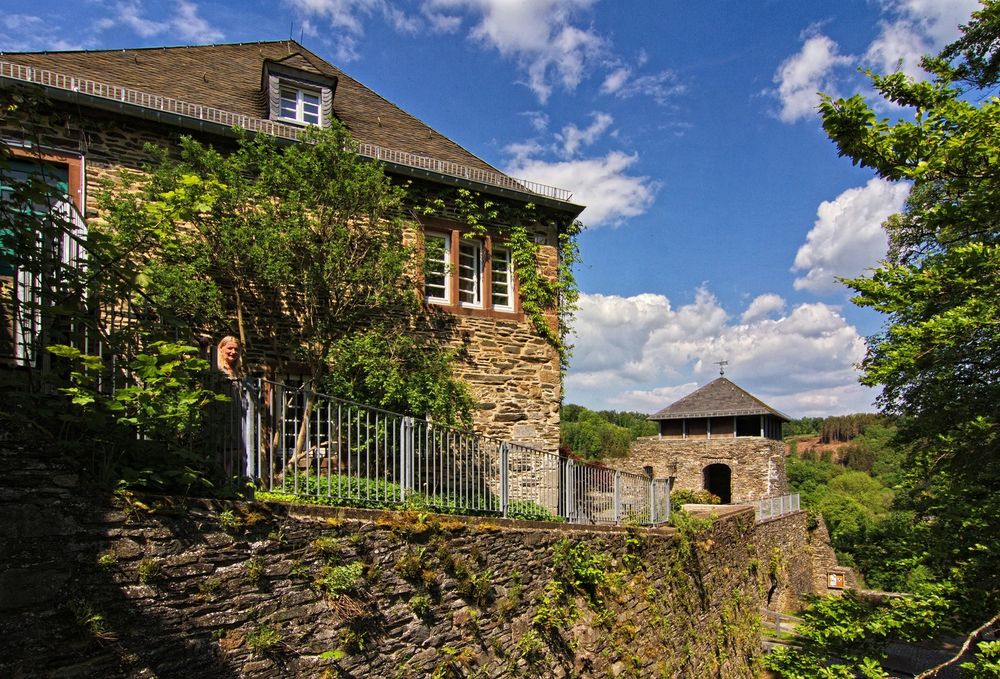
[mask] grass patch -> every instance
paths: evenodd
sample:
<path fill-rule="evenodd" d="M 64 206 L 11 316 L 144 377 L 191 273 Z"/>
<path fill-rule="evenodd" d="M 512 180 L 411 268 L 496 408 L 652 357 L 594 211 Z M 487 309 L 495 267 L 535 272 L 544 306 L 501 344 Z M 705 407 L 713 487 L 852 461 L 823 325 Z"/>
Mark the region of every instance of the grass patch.
<path fill-rule="evenodd" d="M 501 515 L 496 498 L 485 496 L 472 501 L 450 494 L 427 494 L 410 492 L 404 495 L 399 484 L 387 480 L 334 474 L 301 473 L 296 477 L 287 477 L 274 490 L 257 492 L 255 497 L 259 500 L 291 503 L 376 509 L 396 509 L 400 508 L 427 509 L 438 513 L 477 516 L 497 516 Z M 528 500 L 513 500 L 508 505 L 508 518 L 522 520 L 560 522 L 565 520 L 535 502 Z"/>

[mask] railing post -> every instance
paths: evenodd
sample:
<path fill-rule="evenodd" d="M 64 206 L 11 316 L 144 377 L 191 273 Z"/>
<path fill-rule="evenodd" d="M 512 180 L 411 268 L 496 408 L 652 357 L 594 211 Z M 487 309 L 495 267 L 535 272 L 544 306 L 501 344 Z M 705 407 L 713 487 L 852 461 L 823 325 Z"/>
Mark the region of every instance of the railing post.
<path fill-rule="evenodd" d="M 248 380 L 243 384 L 242 393 L 243 407 L 242 420 L 244 451 L 246 475 L 255 483 L 257 479 L 256 435 L 257 433 L 255 425 L 257 421 L 256 395 L 260 393 L 260 380 Z"/>
<path fill-rule="evenodd" d="M 563 489 L 563 509 L 564 517 L 568 522 L 573 522 L 573 509 L 575 506 L 575 490 L 574 485 L 573 462 L 569 457 L 562 460 L 564 484 Z"/>
<path fill-rule="evenodd" d="M 673 477 L 667 477 L 665 485 L 666 487 L 666 516 L 663 521 L 670 521 L 671 519 L 672 506 L 671 503 L 671 497 L 673 481 Z"/>
<path fill-rule="evenodd" d="M 506 519 L 508 515 L 509 499 L 509 446 L 507 442 L 502 442 L 500 448 L 500 499 L 502 516 Z"/>
<path fill-rule="evenodd" d="M 656 503 L 655 480 L 650 477 L 648 489 L 648 521 L 651 525 L 656 523 Z"/>
<path fill-rule="evenodd" d="M 400 457 L 399 461 L 400 475 L 400 502 L 406 502 L 408 495 L 412 492 L 414 483 L 413 474 L 414 452 L 414 422 L 412 417 L 403 417 L 400 426 Z"/>
<path fill-rule="evenodd" d="M 621 521 L 621 510 L 622 488 L 622 478 L 620 470 L 615 470 L 614 475 L 613 493 L 614 513 L 614 521 L 617 526 Z"/>

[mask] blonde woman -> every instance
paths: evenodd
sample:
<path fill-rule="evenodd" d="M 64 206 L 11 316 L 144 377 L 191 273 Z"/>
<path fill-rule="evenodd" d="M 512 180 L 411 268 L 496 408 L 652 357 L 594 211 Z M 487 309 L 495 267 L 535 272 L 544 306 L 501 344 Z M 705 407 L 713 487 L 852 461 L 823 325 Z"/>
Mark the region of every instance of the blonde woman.
<path fill-rule="evenodd" d="M 237 379 L 241 377 L 242 367 L 240 363 L 240 342 L 236 337 L 229 335 L 224 337 L 218 342 L 217 349 L 217 368 L 230 379 Z"/>

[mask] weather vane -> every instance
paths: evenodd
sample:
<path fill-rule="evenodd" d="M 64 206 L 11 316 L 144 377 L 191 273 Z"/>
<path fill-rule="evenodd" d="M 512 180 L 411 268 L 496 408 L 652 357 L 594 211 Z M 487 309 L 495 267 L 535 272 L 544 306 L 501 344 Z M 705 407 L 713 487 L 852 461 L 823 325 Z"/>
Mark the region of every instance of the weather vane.
<path fill-rule="evenodd" d="M 725 372 L 724 373 L 725 367 L 727 364 L 728 366 L 728 361 L 724 360 L 720 360 L 720 361 L 715 362 L 715 364 L 719 365 L 719 370 L 720 376 L 724 376 Z"/>

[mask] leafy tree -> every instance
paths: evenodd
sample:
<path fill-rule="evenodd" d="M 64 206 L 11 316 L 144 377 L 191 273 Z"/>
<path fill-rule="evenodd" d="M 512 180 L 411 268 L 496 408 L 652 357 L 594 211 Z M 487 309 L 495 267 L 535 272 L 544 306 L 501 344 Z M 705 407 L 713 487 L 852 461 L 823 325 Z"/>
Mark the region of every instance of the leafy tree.
<path fill-rule="evenodd" d="M 431 415 L 440 422 L 467 421 L 473 404 L 464 386 L 452 377 L 443 348 L 424 327 L 416 277 L 419 272 L 415 251 L 404 240 L 402 222 L 396 217 L 403 199 L 403 190 L 392 185 L 379 164 L 360 160 L 348 132 L 337 124 L 329 130 L 307 130 L 303 143 L 282 146 L 271 137 L 240 135 L 236 150 L 225 154 L 190 138 L 182 138 L 177 159 L 155 148 L 156 160 L 145 175 L 125 174 L 117 184 L 107 187 L 101 198 L 105 221 L 102 231 L 119 251 L 131 253 L 138 263 L 138 281 L 149 296 L 194 327 L 218 334 L 236 330 L 246 350 L 258 355 L 296 357 L 307 365 L 313 384 L 396 409 Z"/>
<path fill-rule="evenodd" d="M 814 435 L 819 433 L 823 418 L 813 417 L 802 418 L 783 423 L 782 428 L 782 437 Z"/>
<path fill-rule="evenodd" d="M 601 411 L 593 411 L 578 405 L 569 404 L 562 407 L 561 415 L 561 446 L 567 448 L 576 454 L 588 459 L 597 459 L 628 456 L 630 443 L 638 437 L 655 435 L 658 430 L 656 423 L 650 422 L 644 414 L 635 412 Z"/>
<path fill-rule="evenodd" d="M 1000 531 L 1000 448 L 1000 251 L 1000 100 L 989 94 L 998 83 L 1000 28 L 998 2 L 990 0 L 963 30 L 963 37 L 936 58 L 923 60 L 931 79 L 917 82 L 900 73 L 870 76 L 880 96 L 905 112 L 897 120 L 879 119 L 873 107 L 859 95 L 844 99 L 825 98 L 821 106 L 824 128 L 842 154 L 888 180 L 913 182 L 904 211 L 885 222 L 890 241 L 888 257 L 872 274 L 846 282 L 857 293 L 854 302 L 886 314 L 885 331 L 870 338 L 861 381 L 882 387 L 881 406 L 885 412 L 901 416 L 898 439 L 908 447 L 907 478 L 898 503 L 918 516 L 922 539 L 917 556 L 935 578 L 953 580 L 964 618 L 982 620 L 1000 609 L 1000 586 L 994 574 L 1000 569 L 1000 551 L 990 548 Z"/>
<path fill-rule="evenodd" d="M 211 405 L 229 401 L 228 397 L 205 387 L 205 376 L 209 369 L 208 361 L 197 357 L 197 347 L 159 341 L 150 344 L 129 361 L 128 369 L 133 381 L 109 394 L 100 388 L 99 379 L 108 380 L 110 372 L 101 357 L 87 354 L 67 345 L 50 345 L 49 352 L 66 360 L 71 367 L 67 386 L 60 389 L 80 412 L 62 416 L 74 424 L 78 434 L 92 452 L 100 451 L 106 458 L 95 462 L 89 470 L 106 482 L 153 487 L 158 490 L 187 491 L 194 485 L 210 487 L 219 482 L 218 491 L 226 491 L 226 479 L 216 460 L 207 454 L 203 439 L 205 419 Z M 215 413 L 228 411 L 225 405 Z"/>
<path fill-rule="evenodd" d="M 766 666 L 788 679 L 812 679 L 816 677 L 851 679 L 858 676 L 879 679 L 886 676 L 880 665 L 885 656 L 886 642 L 896 639 L 913 641 L 925 638 L 942 624 L 949 612 L 946 587 L 929 585 L 916 595 L 909 597 L 890 598 L 880 601 L 862 598 L 848 590 L 843 597 L 813 598 L 801 615 L 805 621 L 796 627 L 798 649 L 777 649 L 765 657 Z"/>

